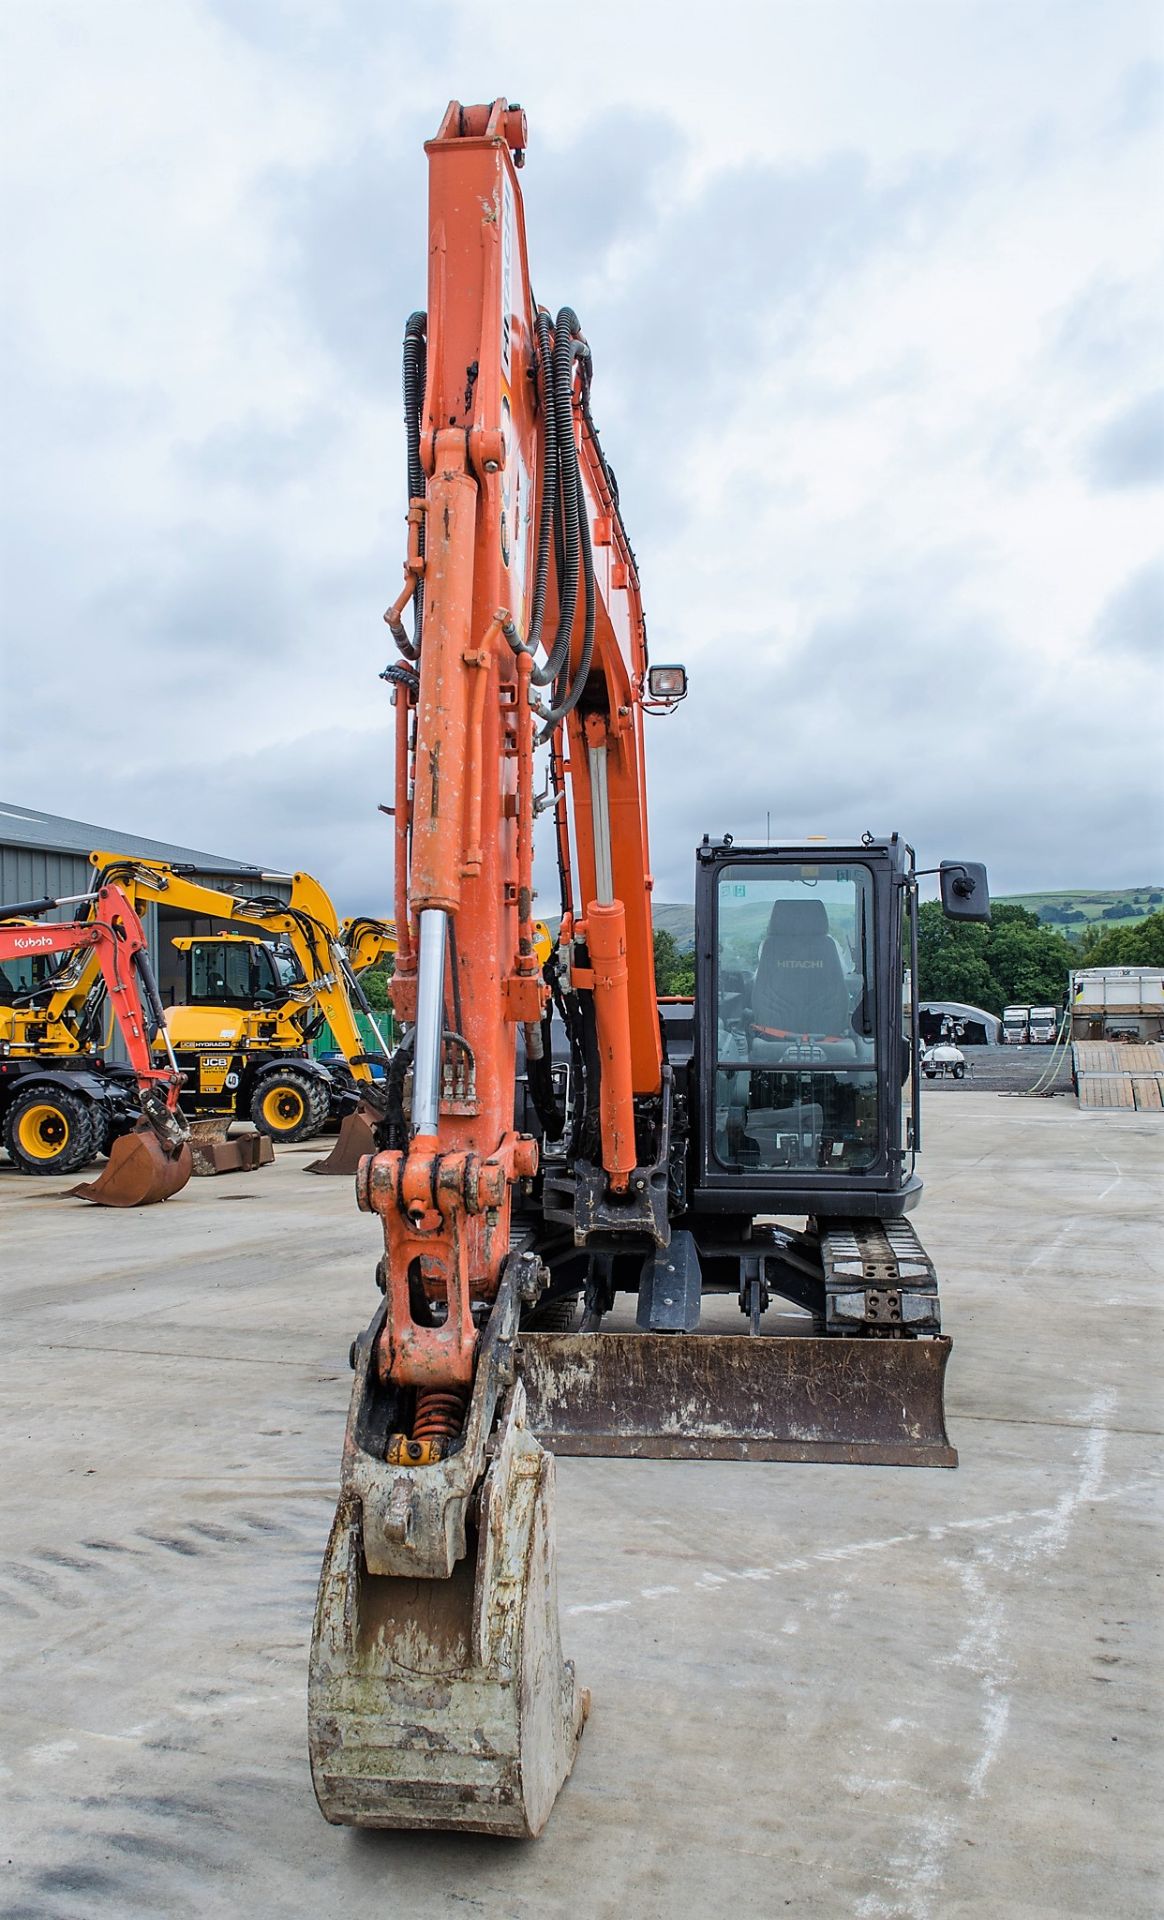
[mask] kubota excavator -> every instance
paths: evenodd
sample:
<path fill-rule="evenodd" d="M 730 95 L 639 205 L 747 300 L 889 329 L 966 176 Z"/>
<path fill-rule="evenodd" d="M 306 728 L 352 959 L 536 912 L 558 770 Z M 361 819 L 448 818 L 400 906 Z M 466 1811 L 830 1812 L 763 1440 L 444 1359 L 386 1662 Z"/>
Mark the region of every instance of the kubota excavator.
<path fill-rule="evenodd" d="M 693 1018 L 661 1020 L 654 984 L 643 721 L 684 697 L 683 668 L 649 664 L 635 559 L 591 412 L 592 353 L 571 308 L 552 316 L 532 300 L 518 172 L 527 147 L 525 114 L 500 100 L 448 110 L 429 154 L 428 307 L 408 320 L 403 351 L 410 529 L 404 591 L 386 616 L 402 657 L 385 671 L 395 688 L 395 1008 L 405 1027 L 374 1152 L 359 1165 L 357 1199 L 383 1223 L 379 1310 L 352 1347 L 354 1382 L 336 1514 L 321 1575 L 309 1676 L 309 1746 L 320 1809 L 333 1823 L 537 1834 L 572 1764 L 587 1701 L 561 1651 L 555 1586 L 553 1452 L 954 1466 L 941 1395 L 950 1342 L 941 1332 L 936 1274 L 905 1216 L 919 1199 L 915 858 L 899 836 L 865 833 L 844 844 L 746 846 L 708 837 L 696 851 L 696 987 Z M 563 913 L 555 951 L 541 967 L 531 938 L 533 822 L 544 810 L 556 837 Z M 989 913 L 984 869 L 947 862 L 940 882 L 947 912 L 973 920 Z M 534 785 L 537 747 L 548 747 L 548 788 Z M 581 1295 L 582 1330 L 565 1330 Z"/>
<path fill-rule="evenodd" d="M 47 898 L 9 906 L 0 919 L 21 924 L 0 924 L 0 962 L 31 962 L 57 954 L 95 955 L 106 993 L 130 1060 L 137 1095 L 131 1109 L 99 1085 L 96 1098 L 45 1069 L 24 1071 L 4 1083 L 7 1141 L 21 1146 L 20 1166 L 27 1162 L 61 1165 L 67 1156 L 71 1128 L 79 1127 L 89 1140 L 99 1111 L 109 1160 L 98 1180 L 68 1190 L 74 1196 L 107 1206 L 142 1206 L 166 1199 L 188 1184 L 192 1166 L 187 1123 L 178 1106 L 181 1076 L 171 1051 L 167 1068 L 156 1067 L 150 1043 L 164 1032 L 164 1017 L 141 922 L 126 894 L 116 885 L 105 885 L 96 893 L 64 899 Z M 61 906 L 85 904 L 85 919 L 50 923 L 35 917 Z"/>

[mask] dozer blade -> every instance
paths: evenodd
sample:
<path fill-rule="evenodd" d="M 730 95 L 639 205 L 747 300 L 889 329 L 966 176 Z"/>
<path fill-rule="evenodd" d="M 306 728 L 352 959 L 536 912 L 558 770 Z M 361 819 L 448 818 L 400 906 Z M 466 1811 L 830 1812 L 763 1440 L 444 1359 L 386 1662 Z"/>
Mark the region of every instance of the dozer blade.
<path fill-rule="evenodd" d="M 370 1359 L 382 1314 L 356 1346 L 356 1372 L 339 1503 L 321 1574 L 310 1662 L 308 1720 L 312 1778 L 321 1811 L 333 1825 L 462 1830 L 528 1838 L 540 1833 L 572 1764 L 589 1702 L 560 1646 L 554 1550 L 554 1463 L 525 1425 L 525 1392 L 511 1371 L 519 1297 L 504 1281 L 481 1345 L 461 1450 L 427 1466 L 391 1467 L 383 1458 L 384 1425 Z"/>
<path fill-rule="evenodd" d="M 309 1163 L 304 1171 L 322 1175 L 354 1175 L 362 1158 L 377 1151 L 373 1131 L 374 1117 L 369 1117 L 368 1111 L 362 1107 L 344 1117 L 337 1137 L 329 1154 Z"/>
<path fill-rule="evenodd" d="M 555 1454 L 663 1458 L 743 1459 L 904 1466 L 955 1467 L 958 1459 L 944 1426 L 943 1381 L 952 1341 L 944 1337 L 925 1340 L 601 1332 L 577 1335 L 521 1334 L 518 1369 L 526 1388 L 529 1427 Z"/>
<path fill-rule="evenodd" d="M 191 1151 L 187 1141 L 169 1152 L 164 1148 L 147 1122 L 142 1122 L 134 1130 L 119 1137 L 113 1144 L 106 1167 L 97 1180 L 69 1188 L 66 1194 L 100 1205 L 114 1207 L 133 1207 L 150 1205 L 166 1200 L 186 1186 L 192 1175 Z"/>

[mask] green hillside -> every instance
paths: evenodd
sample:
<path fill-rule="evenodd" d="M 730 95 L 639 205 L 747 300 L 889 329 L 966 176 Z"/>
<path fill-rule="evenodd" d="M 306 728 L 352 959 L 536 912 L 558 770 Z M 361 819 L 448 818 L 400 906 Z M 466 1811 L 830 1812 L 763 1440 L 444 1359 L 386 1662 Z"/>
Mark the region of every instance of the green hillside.
<path fill-rule="evenodd" d="M 1103 931 L 1112 926 L 1131 927 L 1164 907 L 1164 886 L 1145 886 L 1120 890 L 1070 890 L 995 896 L 997 904 L 1018 905 L 1037 915 L 1041 922 L 1076 940 L 1089 925 Z M 654 927 L 671 935 L 681 950 L 690 950 L 694 943 L 694 907 L 690 904 L 654 901 L 652 908 Z"/>
<path fill-rule="evenodd" d="M 1000 904 L 1018 905 L 1036 914 L 1041 921 L 1068 935 L 1077 937 L 1091 924 L 1102 930 L 1110 926 L 1131 926 L 1160 910 L 1164 903 L 1164 886 L 1145 886 L 1121 890 L 1071 890 L 1003 896 L 996 896 Z"/>

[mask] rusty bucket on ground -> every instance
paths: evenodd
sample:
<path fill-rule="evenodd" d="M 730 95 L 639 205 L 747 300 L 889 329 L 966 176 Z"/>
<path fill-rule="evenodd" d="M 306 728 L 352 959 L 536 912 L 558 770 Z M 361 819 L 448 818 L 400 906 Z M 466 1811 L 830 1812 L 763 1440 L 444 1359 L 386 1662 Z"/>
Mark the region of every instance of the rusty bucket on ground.
<path fill-rule="evenodd" d="M 185 1187 L 192 1175 L 192 1161 L 189 1143 L 185 1140 L 171 1149 L 165 1148 L 148 1122 L 143 1120 L 132 1131 L 121 1136 L 113 1143 L 105 1169 L 96 1180 L 80 1184 L 67 1190 L 69 1196 L 110 1207 L 135 1207 L 151 1205 L 168 1199 Z"/>
<path fill-rule="evenodd" d="M 376 1152 L 377 1148 L 373 1130 L 379 1116 L 370 1108 L 363 1104 L 355 1111 L 345 1116 L 334 1144 L 329 1154 L 308 1164 L 304 1171 L 324 1175 L 355 1175 L 362 1158 Z"/>
<path fill-rule="evenodd" d="M 254 1171 L 262 1166 L 272 1164 L 275 1158 L 273 1144 L 268 1136 L 257 1131 L 245 1133 L 233 1139 L 228 1137 L 231 1121 L 229 1117 L 218 1117 L 207 1120 L 195 1120 L 190 1125 L 190 1138 L 194 1176 L 211 1177 L 225 1173 Z"/>

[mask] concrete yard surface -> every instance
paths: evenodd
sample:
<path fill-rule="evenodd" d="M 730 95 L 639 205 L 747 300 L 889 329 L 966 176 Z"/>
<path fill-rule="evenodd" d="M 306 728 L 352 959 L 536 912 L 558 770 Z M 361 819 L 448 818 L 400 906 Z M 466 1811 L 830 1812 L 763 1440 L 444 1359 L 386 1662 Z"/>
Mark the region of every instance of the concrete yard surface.
<path fill-rule="evenodd" d="M 332 1510 L 349 1385 L 347 1346 L 376 1306 L 377 1222 L 356 1212 L 349 1181 L 307 1177 L 308 1146 L 253 1174 L 194 1182 L 164 1208 L 103 1212 L 0 1168 L 3 1227 L 3 1817 L 0 1912 L 9 1919 L 307 1915 L 313 1920 L 436 1920 L 436 1916 L 796 1916 L 1146 1920 L 1160 1911 L 1159 1484 L 1160 1211 L 1164 1121 L 1144 1114 L 1080 1112 L 1074 1104 L 947 1090 L 925 1102 L 927 1193 L 914 1220 L 942 1275 L 946 1327 L 954 1338 L 948 1401 L 957 1472 L 784 1465 L 561 1460 L 557 1469 L 562 1638 L 595 1703 L 575 1769 L 542 1840 L 526 1844 L 437 1835 L 362 1834 L 326 1826 L 315 1807 L 305 1753 L 305 1680 L 315 1585 Z"/>

